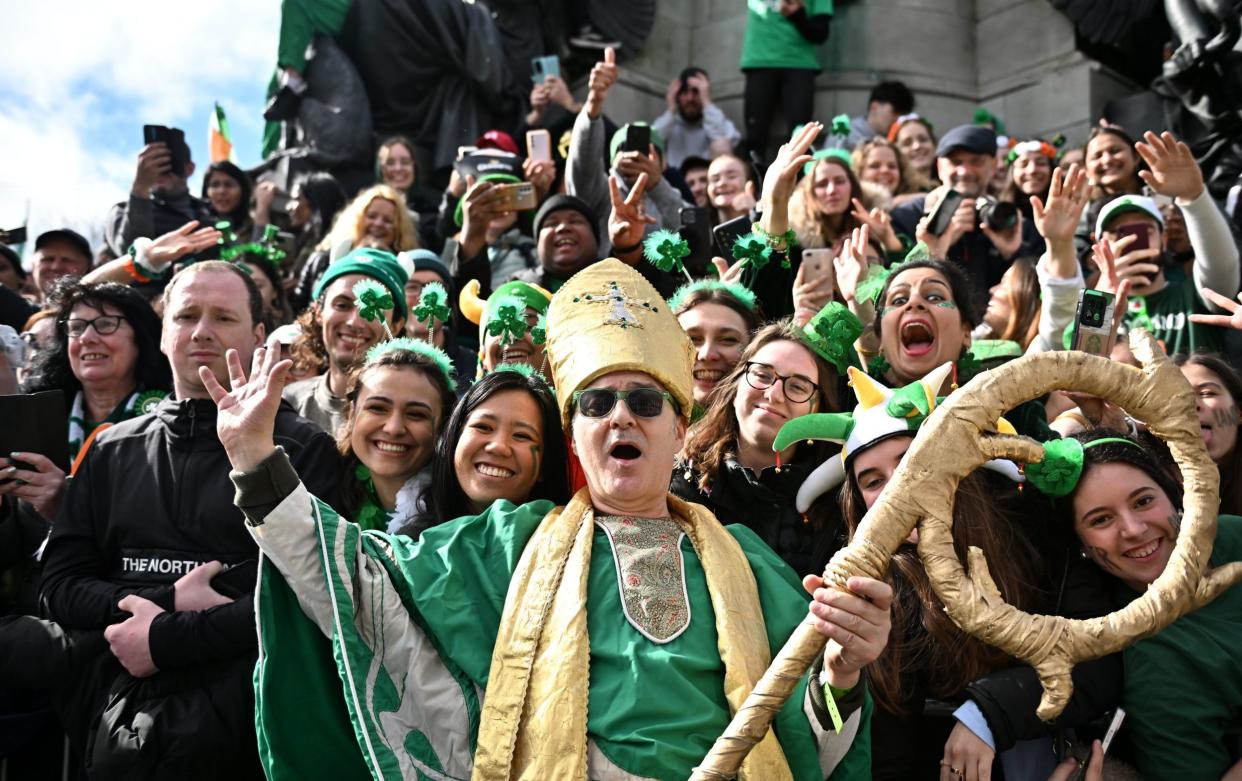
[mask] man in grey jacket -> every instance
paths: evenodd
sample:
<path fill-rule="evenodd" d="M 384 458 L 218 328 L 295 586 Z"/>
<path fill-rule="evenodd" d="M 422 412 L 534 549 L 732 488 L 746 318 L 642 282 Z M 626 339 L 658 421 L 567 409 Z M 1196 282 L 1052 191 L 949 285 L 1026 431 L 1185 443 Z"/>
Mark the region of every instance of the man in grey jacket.
<path fill-rule="evenodd" d="M 663 177 L 663 141 L 655 131 L 651 132 L 651 144 L 646 154 L 635 151 L 621 151 L 625 137 L 636 123 L 622 127 L 609 142 L 609 156 L 605 158 L 606 129 L 602 117 L 603 105 L 608 91 L 616 81 L 617 69 L 614 50 L 607 49 L 604 61 L 596 64 L 590 75 L 588 97 L 573 126 L 566 175 L 567 192 L 583 201 L 599 219 L 600 234 L 607 236 L 607 217 L 612 208 L 608 184 L 609 171 L 605 167 L 605 159 L 611 161 L 612 172 L 617 176 L 623 196 L 627 196 L 640 174 L 647 173 L 647 186 L 642 205 L 646 214 L 655 218 L 657 223 L 648 226 L 648 232 L 660 229 L 676 230 L 680 225 L 680 208 L 687 206 L 678 190 Z M 610 254 L 601 247 L 601 257 Z"/>
<path fill-rule="evenodd" d="M 720 108 L 711 101 L 709 74 L 701 68 L 692 66 L 685 69 L 670 84 L 667 95 L 667 110 L 651 124 L 665 141 L 665 159 L 668 167 L 679 168 L 687 157 L 698 157 L 709 159 L 730 151 L 741 139 L 741 134 Z"/>

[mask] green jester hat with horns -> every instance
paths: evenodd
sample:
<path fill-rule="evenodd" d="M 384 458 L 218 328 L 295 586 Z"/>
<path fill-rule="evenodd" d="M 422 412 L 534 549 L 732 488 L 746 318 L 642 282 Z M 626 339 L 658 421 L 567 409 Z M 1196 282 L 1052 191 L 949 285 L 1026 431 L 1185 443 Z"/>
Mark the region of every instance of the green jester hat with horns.
<path fill-rule="evenodd" d="M 837 442 L 843 445 L 839 457 L 833 456 L 819 466 L 805 479 L 796 496 L 795 504 L 799 513 L 805 513 L 818 497 L 844 482 L 850 460 L 860 452 L 888 438 L 899 435 L 914 435 L 938 404 L 937 393 L 952 371 L 954 364 L 946 363 L 919 380 L 897 389 L 891 389 L 853 366 L 848 368 L 849 382 L 859 402 L 852 413 L 813 413 L 793 419 L 782 426 L 773 444 L 774 451 L 779 452 L 800 441 L 820 440 Z M 1018 467 L 1012 461 L 997 459 L 984 464 L 985 468 L 993 469 L 1019 482 L 1023 479 Z M 999 433 L 1016 434 L 1012 426 L 1002 418 L 997 425 Z"/>

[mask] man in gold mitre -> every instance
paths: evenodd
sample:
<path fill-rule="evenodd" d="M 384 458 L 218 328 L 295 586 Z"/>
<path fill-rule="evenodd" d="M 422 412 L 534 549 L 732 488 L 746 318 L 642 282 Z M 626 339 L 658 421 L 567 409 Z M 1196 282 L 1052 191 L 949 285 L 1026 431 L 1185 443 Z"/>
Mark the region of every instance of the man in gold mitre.
<path fill-rule="evenodd" d="M 554 295 L 548 313 L 548 352 L 563 421 L 587 483 L 563 508 L 541 500 L 519 506 L 500 500 L 480 516 L 462 518 L 424 532 L 420 540 L 360 530 L 305 491 L 262 422 L 275 411 L 286 369 L 271 359 L 229 393 L 216 386 L 219 432 L 232 460 L 238 500 L 266 557 L 258 595 L 261 656 L 256 681 L 260 743 L 270 778 L 369 772 L 377 778 L 446 778 L 558 780 L 686 779 L 707 752 L 798 623 L 809 621 L 830 640 L 821 661 L 803 679 L 742 765 L 740 777 L 749 781 L 870 777 L 869 702 L 859 671 L 881 653 L 888 638 L 890 589 L 876 580 L 851 578 L 852 595 L 820 588 L 817 577 L 800 580 L 754 533 L 740 526 L 723 527 L 710 512 L 668 493 L 675 457 L 686 434 L 692 402 L 690 341 L 653 287 L 636 270 L 611 258 L 580 271 Z M 272 684 L 280 671 L 297 670 L 313 682 Z M 312 653 L 314 633 L 333 647 Z M 803 588 L 815 590 L 810 616 Z"/>

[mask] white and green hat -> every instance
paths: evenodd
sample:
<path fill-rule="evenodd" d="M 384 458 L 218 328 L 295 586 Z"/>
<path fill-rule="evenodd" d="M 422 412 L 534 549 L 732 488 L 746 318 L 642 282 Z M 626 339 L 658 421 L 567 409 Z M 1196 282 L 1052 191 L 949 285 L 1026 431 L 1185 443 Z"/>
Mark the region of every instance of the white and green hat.
<path fill-rule="evenodd" d="M 1097 219 L 1095 230 L 1097 240 L 1102 236 L 1106 226 L 1110 221 L 1121 214 L 1128 212 L 1137 212 L 1145 214 L 1153 218 L 1163 230 L 1164 226 L 1164 218 L 1156 202 L 1151 198 L 1139 195 L 1125 195 L 1108 202 L 1101 210 Z"/>
<path fill-rule="evenodd" d="M 805 513 L 818 497 L 844 482 L 848 465 L 853 456 L 884 440 L 897 435 L 914 435 L 938 404 L 937 392 L 953 371 L 953 363 L 946 363 L 920 379 L 894 391 L 852 365 L 848 370 L 849 382 L 859 402 L 852 413 L 814 413 L 795 418 L 782 426 L 773 444 L 774 451 L 779 452 L 799 441 L 831 441 L 843 444 L 841 452 L 816 468 L 804 481 L 797 494 L 795 503 L 799 513 Z M 1022 479 L 1018 468 L 1012 461 L 994 460 L 984 466 L 999 471 L 1018 482 Z M 997 426 L 999 433 L 1016 434 L 1012 426 L 1001 418 Z"/>

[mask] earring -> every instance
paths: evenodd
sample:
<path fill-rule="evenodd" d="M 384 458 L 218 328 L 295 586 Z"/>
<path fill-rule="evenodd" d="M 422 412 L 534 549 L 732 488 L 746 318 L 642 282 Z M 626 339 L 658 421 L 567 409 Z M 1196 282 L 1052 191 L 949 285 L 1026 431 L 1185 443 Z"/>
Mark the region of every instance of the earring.
<path fill-rule="evenodd" d="M 1090 557 L 1088 553 L 1085 549 L 1080 549 L 1079 554 L 1080 552 L 1080 556 L 1084 559 L 1089 559 Z"/>

